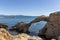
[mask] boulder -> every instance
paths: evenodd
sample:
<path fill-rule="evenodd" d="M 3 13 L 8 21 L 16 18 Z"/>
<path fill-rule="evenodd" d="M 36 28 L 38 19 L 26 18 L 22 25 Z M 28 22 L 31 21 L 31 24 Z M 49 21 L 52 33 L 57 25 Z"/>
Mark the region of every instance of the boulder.
<path fill-rule="evenodd" d="M 53 12 L 55 13 L 51 13 L 48 18 L 47 24 L 39 31 L 39 36 L 43 36 L 47 38 L 52 38 L 57 39 L 58 36 L 60 36 L 60 12 Z M 45 19 L 44 21 L 46 21 Z M 43 17 L 43 19 L 44 19 L 44 18 Z"/>
<path fill-rule="evenodd" d="M 0 23 L 0 28 L 3 28 L 8 29 L 8 25 L 5 23 Z"/>
<path fill-rule="evenodd" d="M 30 23 L 21 22 L 17 23 L 14 27 L 13 25 L 12 29 L 9 29 L 15 31 L 16 31 L 20 33 L 29 33 L 29 28 L 31 24 Z"/>

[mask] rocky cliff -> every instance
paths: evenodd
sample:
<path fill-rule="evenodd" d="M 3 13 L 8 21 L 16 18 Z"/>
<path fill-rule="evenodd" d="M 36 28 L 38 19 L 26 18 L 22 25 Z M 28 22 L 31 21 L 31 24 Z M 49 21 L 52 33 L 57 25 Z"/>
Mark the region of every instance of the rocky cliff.
<path fill-rule="evenodd" d="M 42 35 L 46 36 L 46 38 L 54 38 L 58 39 L 59 38 L 56 38 L 60 36 L 60 12 L 55 12 L 53 13 L 52 13 L 49 15 L 47 23 L 44 28 L 41 28 L 43 29 L 39 31 L 39 36 L 43 36 Z M 44 19 L 44 18 L 43 17 L 43 19 Z"/>

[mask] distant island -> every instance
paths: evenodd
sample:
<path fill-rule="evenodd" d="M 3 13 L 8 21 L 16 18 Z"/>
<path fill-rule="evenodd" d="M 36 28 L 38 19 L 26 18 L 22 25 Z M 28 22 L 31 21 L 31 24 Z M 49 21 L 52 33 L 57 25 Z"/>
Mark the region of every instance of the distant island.
<path fill-rule="evenodd" d="M 0 15 L 0 18 L 10 18 L 21 17 L 28 17 L 24 15 Z M 27 16 L 30 17 L 37 17 L 35 16 Z"/>

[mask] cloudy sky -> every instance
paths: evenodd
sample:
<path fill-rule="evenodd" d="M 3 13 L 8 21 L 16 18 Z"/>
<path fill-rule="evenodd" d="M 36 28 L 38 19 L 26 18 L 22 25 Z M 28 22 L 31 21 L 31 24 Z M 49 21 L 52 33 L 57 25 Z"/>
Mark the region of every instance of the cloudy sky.
<path fill-rule="evenodd" d="M 60 0 L 0 0 L 0 15 L 22 15 L 35 16 L 44 15 L 48 15 L 52 12 L 56 11 L 60 11 Z"/>

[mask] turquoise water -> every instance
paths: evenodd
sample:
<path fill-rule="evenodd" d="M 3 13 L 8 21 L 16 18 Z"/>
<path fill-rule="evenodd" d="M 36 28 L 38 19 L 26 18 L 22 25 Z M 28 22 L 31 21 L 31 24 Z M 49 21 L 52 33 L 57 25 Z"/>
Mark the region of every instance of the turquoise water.
<path fill-rule="evenodd" d="M 35 19 L 37 17 L 31 16 L 21 16 L 17 17 L 8 18 L 10 17 L 4 17 L 0 18 L 0 22 L 7 23 L 7 24 L 9 27 L 10 29 L 11 27 L 12 26 L 13 26 L 19 22 L 24 21 L 22 22 L 27 22 L 27 23 Z M 42 21 L 41 22 L 35 23 L 30 26 L 29 31 L 33 33 L 34 35 L 34 31 L 36 34 L 38 31 L 39 30 L 43 28 L 45 26 L 46 22 Z"/>

